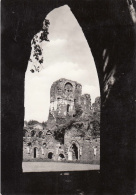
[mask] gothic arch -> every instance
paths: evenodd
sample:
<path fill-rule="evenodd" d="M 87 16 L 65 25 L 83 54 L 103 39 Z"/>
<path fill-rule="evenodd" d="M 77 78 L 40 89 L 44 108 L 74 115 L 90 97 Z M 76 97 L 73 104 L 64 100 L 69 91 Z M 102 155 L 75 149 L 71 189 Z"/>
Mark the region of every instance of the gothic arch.
<path fill-rule="evenodd" d="M 48 159 L 53 159 L 53 153 L 54 152 L 50 151 L 48 153 Z"/>
<path fill-rule="evenodd" d="M 38 136 L 39 134 L 39 138 L 42 138 L 42 136 L 44 132 L 43 131 L 39 131 Z"/>
<path fill-rule="evenodd" d="M 95 1 L 68 1 L 68 4 L 76 17 L 84 32 L 92 52 L 96 65 L 100 82 L 101 95 L 102 99 L 101 124 L 101 174 L 103 189 L 107 189 L 116 194 L 130 193 L 129 188 L 133 189 L 135 184 L 133 183 L 135 170 L 133 164 L 135 161 L 134 156 L 135 141 L 131 141 L 135 138 L 135 118 L 134 101 L 135 97 L 133 93 L 135 85 L 135 71 L 134 67 L 136 59 L 134 53 L 136 53 L 135 40 L 136 33 L 135 26 L 135 12 L 133 5 L 134 1 Z M 51 1 L 41 1 L 40 7 L 37 3 L 34 7 L 32 2 L 23 3 L 23 1 L 14 3 L 9 6 L 8 1 L 3 1 L 2 6 L 4 7 L 3 22 L 4 23 L 2 33 L 2 46 L 3 50 L 2 55 L 2 90 L 3 94 L 2 101 L 3 112 L 2 117 L 2 165 L 7 168 L 2 170 L 2 175 L 4 183 L 3 191 L 10 193 L 19 189 L 20 185 L 16 186 L 22 173 L 22 133 L 24 117 L 24 78 L 28 60 L 31 49 L 30 43 L 33 36 L 41 29 L 41 25 L 44 19 L 45 15 L 55 8 L 63 5 L 67 2 L 55 1 L 55 3 Z M 7 179 L 11 175 L 10 186 Z M 9 155 L 10 150 L 12 154 L 12 159 Z M 16 144 L 16 138 L 18 138 L 18 145 Z M 13 138 L 9 143 L 9 137 Z M 9 136 L 5 136 L 5 129 L 7 134 Z M 124 186 L 124 179 L 121 179 L 126 177 Z"/>
<path fill-rule="evenodd" d="M 31 135 L 33 138 L 36 134 L 36 130 L 31 130 Z"/>
<path fill-rule="evenodd" d="M 77 149 L 77 152 L 76 157 L 78 161 L 80 157 L 80 146 L 78 142 L 74 140 L 72 141 L 71 141 L 68 148 L 68 153 L 70 151 L 71 147 L 75 145 Z"/>
<path fill-rule="evenodd" d="M 68 96 L 68 95 L 72 94 L 73 90 L 73 85 L 69 82 L 67 82 L 64 87 L 65 94 Z"/>

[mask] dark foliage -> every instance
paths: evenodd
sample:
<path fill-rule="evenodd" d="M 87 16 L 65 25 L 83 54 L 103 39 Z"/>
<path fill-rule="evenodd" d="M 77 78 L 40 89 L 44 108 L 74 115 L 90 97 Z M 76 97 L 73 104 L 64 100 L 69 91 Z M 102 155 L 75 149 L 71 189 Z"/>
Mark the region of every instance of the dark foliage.
<path fill-rule="evenodd" d="M 44 63 L 43 62 L 42 51 L 41 45 L 40 47 L 40 42 L 45 41 L 49 41 L 48 36 L 49 32 L 48 31 L 48 27 L 50 23 L 49 20 L 45 19 L 43 23 L 43 28 L 42 28 L 40 37 L 38 39 L 38 35 L 35 35 L 33 39 L 32 40 L 32 44 L 34 51 L 33 57 L 37 60 L 38 63 L 39 61 L 39 66 L 34 65 L 34 69 L 29 70 L 33 73 L 36 71 L 39 72 L 40 68 L 40 64 Z M 32 62 L 32 59 L 28 60 Z"/>
<path fill-rule="evenodd" d="M 46 122 L 42 122 L 42 125 L 44 128 L 47 127 L 47 120 Z"/>
<path fill-rule="evenodd" d="M 38 121 L 34 120 L 30 120 L 28 123 L 28 125 L 34 125 L 40 123 Z"/>

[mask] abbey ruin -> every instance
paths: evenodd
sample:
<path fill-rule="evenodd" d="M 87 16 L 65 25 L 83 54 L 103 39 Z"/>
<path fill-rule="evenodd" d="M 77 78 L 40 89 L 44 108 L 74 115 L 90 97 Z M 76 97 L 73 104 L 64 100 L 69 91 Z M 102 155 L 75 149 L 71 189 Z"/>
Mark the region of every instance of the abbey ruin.
<path fill-rule="evenodd" d="M 82 94 L 82 85 L 74 81 L 68 80 L 63 78 L 54 82 L 51 87 L 50 94 L 50 103 L 49 114 L 47 122 L 43 123 L 29 123 L 25 122 L 23 132 L 23 160 L 36 160 L 65 161 L 84 162 L 91 163 L 93 160 L 99 163 L 100 157 L 100 97 L 96 98 L 94 103 L 92 105 L 90 94 Z"/>

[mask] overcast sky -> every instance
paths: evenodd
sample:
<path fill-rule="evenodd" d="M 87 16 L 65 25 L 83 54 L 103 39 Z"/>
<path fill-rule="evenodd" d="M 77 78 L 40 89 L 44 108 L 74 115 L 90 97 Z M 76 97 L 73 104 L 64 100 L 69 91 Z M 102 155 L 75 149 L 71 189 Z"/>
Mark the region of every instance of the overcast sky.
<path fill-rule="evenodd" d="M 43 64 L 43 69 L 38 73 L 30 73 L 31 65 L 32 64 L 28 63 L 28 67 L 26 72 L 25 83 L 25 121 L 34 120 L 38 120 L 39 122 L 46 121 L 48 117 L 50 100 L 50 88 L 53 82 L 61 78 L 64 78 L 79 82 L 82 86 L 82 93 L 87 93 L 91 95 L 92 103 L 96 97 L 100 95 L 99 87 L 98 78 L 93 58 L 90 49 L 82 31 L 82 30 L 73 14 L 68 6 L 64 6 L 53 10 L 53 11 L 48 14 L 46 18 L 50 20 L 49 33 L 48 37 L 50 42 L 44 41 L 42 44 L 44 61 Z"/>

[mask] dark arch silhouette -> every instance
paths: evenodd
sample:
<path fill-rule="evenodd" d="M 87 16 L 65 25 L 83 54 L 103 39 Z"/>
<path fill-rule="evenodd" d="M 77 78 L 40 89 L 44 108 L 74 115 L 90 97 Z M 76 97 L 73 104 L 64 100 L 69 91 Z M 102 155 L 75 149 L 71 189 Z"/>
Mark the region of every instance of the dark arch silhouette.
<path fill-rule="evenodd" d="M 71 83 L 67 82 L 65 85 L 64 89 L 67 94 L 70 94 L 73 90 L 73 85 Z"/>
<path fill-rule="evenodd" d="M 2 194 L 12 194 L 17 194 L 23 187 L 19 181 L 25 177 L 22 173 L 22 133 L 24 117 L 24 78 L 28 60 L 30 55 L 31 49 L 30 43 L 34 35 L 41 29 L 42 23 L 46 15 L 55 8 L 63 5 L 67 3 L 71 9 L 79 23 L 86 37 L 94 58 L 99 77 L 102 101 L 101 118 L 101 182 L 100 183 L 103 191 L 108 194 L 130 194 L 134 194 L 135 178 L 135 170 L 134 166 L 135 158 L 135 140 L 135 114 L 134 103 L 135 98 L 134 94 L 135 90 L 135 56 L 136 50 L 135 43 L 136 29 L 134 21 L 135 17 L 132 13 L 136 12 L 131 8 L 136 7 L 135 1 L 129 1 L 132 5 L 130 6 L 127 0 L 117 1 L 96 1 L 92 0 L 88 1 L 40 1 L 30 1 L 24 2 L 24 0 L 10 4 L 9 1 L 2 1 L 2 21 L 3 25 L 2 36 L 2 95 L 2 147 L 2 167 L 4 167 L 1 172 L 3 180 L 2 185 Z M 88 189 L 90 193 L 93 188 L 98 189 L 99 184 L 93 185 L 94 179 L 84 176 L 90 180 Z M 35 189 L 37 193 L 45 191 L 36 185 Z M 115 82 L 112 84 L 112 76 L 115 76 Z M 48 192 L 49 187 L 48 183 L 45 188 Z M 30 186 L 34 182 L 30 178 Z M 16 143 L 16 138 L 19 141 Z M 10 155 L 12 153 L 12 159 Z M 6 178 L 10 178 L 10 186 L 9 179 Z"/>
<path fill-rule="evenodd" d="M 70 105 L 68 103 L 67 106 L 67 114 L 69 111 Z"/>
<path fill-rule="evenodd" d="M 34 130 L 31 131 L 31 136 L 34 137 L 36 133 L 36 131 Z"/>
<path fill-rule="evenodd" d="M 37 147 L 35 147 L 34 150 L 34 158 L 37 158 Z"/>
<path fill-rule="evenodd" d="M 72 89 L 73 87 L 73 85 L 69 82 L 66 83 L 64 88 L 69 85 Z"/>
<path fill-rule="evenodd" d="M 43 145 L 45 147 L 48 145 L 44 142 Z"/>
<path fill-rule="evenodd" d="M 65 158 L 64 154 L 60 153 L 59 155 L 63 160 Z"/>
<path fill-rule="evenodd" d="M 73 154 L 75 159 L 78 160 L 78 148 L 75 143 L 72 144 Z"/>
<path fill-rule="evenodd" d="M 48 154 L 48 159 L 52 159 L 53 158 L 53 154 L 54 153 L 50 152 Z"/>
<path fill-rule="evenodd" d="M 42 138 L 43 132 L 41 131 L 39 131 L 39 138 Z"/>

